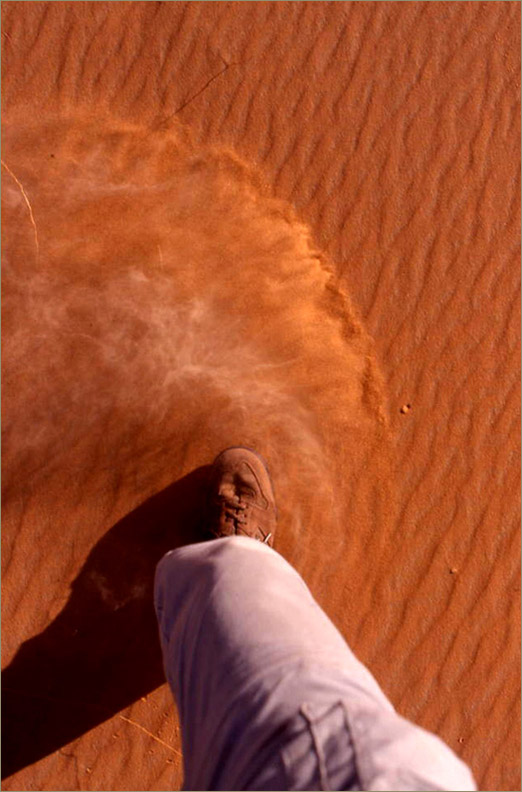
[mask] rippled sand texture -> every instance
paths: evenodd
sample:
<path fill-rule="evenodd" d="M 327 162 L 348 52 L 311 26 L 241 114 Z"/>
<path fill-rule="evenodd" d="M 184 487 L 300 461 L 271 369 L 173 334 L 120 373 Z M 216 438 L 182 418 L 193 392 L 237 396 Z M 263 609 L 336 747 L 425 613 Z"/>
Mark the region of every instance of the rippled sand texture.
<path fill-rule="evenodd" d="M 189 540 L 198 520 L 198 498 L 207 465 L 223 444 L 252 442 L 270 459 L 281 513 L 277 547 L 293 562 L 402 714 L 439 733 L 471 766 L 483 790 L 520 787 L 518 334 L 520 9 L 516 3 L 5 3 L 3 15 L 3 498 L 3 789 L 170 789 L 181 783 L 177 724 L 162 675 L 149 596 L 153 563 L 168 546 Z M 385 390 L 394 438 L 396 468 L 389 474 Z M 367 329 L 372 336 L 387 385 L 381 383 Z"/>

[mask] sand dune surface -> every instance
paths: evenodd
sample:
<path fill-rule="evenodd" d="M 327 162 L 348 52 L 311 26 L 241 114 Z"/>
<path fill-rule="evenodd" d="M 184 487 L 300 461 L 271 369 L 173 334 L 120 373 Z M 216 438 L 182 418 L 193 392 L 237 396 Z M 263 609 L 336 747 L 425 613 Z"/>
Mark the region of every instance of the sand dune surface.
<path fill-rule="evenodd" d="M 256 446 L 271 466 L 280 512 L 276 547 L 293 563 L 400 712 L 439 734 L 470 765 L 481 789 L 520 789 L 519 297 L 520 288 L 520 4 L 511 2 L 27 3 L 2 3 L 2 102 L 3 430 L 2 463 L 3 789 L 173 789 L 182 784 L 179 728 L 161 667 L 150 590 L 155 563 L 165 550 L 197 536 L 207 467 L 221 447 L 238 442 Z"/>

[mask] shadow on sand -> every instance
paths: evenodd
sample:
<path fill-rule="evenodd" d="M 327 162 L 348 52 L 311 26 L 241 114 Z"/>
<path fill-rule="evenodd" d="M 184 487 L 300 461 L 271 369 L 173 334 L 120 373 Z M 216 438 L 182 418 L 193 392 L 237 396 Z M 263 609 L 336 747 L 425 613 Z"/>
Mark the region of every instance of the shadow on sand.
<path fill-rule="evenodd" d="M 70 597 L 64 609 L 42 633 L 24 643 L 2 675 L 2 779 L 57 750 L 160 686 L 165 681 L 153 602 L 153 581 L 156 564 L 166 551 L 198 540 L 204 487 L 210 467 L 201 467 L 152 497 L 112 527 L 91 551 L 80 573 L 73 583 Z"/>

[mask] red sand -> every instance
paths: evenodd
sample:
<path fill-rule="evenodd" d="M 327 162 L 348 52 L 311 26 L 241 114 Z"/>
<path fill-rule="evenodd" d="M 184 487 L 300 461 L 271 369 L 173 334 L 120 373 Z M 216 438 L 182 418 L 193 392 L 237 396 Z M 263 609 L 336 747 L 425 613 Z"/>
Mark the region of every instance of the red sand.
<path fill-rule="evenodd" d="M 201 468 L 227 443 L 255 444 L 270 460 L 282 514 L 276 547 L 301 571 L 319 599 L 402 713 L 440 734 L 471 766 L 482 789 L 519 787 L 518 289 L 519 155 L 519 5 L 514 3 L 23 3 L 3 2 L 3 410 L 3 692 L 4 789 L 168 789 L 180 784 L 179 739 L 169 692 L 163 684 L 149 596 L 153 563 L 169 545 L 187 541 L 196 518 Z M 354 315 L 353 302 L 374 342 Z"/>

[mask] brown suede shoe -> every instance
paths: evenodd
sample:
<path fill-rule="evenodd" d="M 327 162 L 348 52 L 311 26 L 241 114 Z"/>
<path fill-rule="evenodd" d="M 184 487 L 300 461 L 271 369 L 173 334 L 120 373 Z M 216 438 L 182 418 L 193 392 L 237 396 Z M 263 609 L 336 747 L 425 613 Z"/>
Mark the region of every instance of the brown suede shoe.
<path fill-rule="evenodd" d="M 210 474 L 208 500 L 208 529 L 213 538 L 235 535 L 245 535 L 272 546 L 276 527 L 276 510 L 273 490 L 267 469 L 262 459 L 252 450 L 242 447 L 232 447 L 221 452 L 215 460 Z"/>

